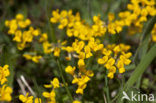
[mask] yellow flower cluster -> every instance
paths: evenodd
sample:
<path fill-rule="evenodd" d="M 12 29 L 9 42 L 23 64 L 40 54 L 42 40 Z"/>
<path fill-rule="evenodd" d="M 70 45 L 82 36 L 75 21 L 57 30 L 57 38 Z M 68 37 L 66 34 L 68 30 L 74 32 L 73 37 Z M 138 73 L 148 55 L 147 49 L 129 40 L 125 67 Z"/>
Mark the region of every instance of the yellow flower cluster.
<path fill-rule="evenodd" d="M 122 27 L 124 26 L 124 21 L 122 20 L 115 20 L 114 21 L 115 17 L 113 13 L 109 13 L 108 16 L 108 31 L 110 34 L 114 34 L 118 33 L 122 31 Z"/>
<path fill-rule="evenodd" d="M 66 33 L 68 37 L 72 37 L 73 36 L 81 39 L 82 40 L 88 40 L 92 37 L 101 36 L 105 34 L 106 30 L 105 24 L 101 19 L 100 21 L 100 16 L 94 16 L 93 19 L 94 24 L 91 26 L 87 24 L 85 24 L 85 22 L 81 20 L 80 15 L 79 13 L 75 13 L 77 14 L 75 15 L 72 14 L 72 10 L 66 11 L 67 10 L 62 10 L 59 14 L 59 10 L 57 8 L 57 10 L 52 12 L 53 17 L 51 17 L 50 21 L 53 23 L 60 23 L 58 27 L 60 29 L 62 29 L 66 27 Z"/>
<path fill-rule="evenodd" d="M 8 68 L 10 67 L 8 65 L 4 65 L 4 67 L 1 67 L 0 65 L 0 81 L 2 86 L 7 80 L 7 78 L 10 74 L 10 72 Z"/>
<path fill-rule="evenodd" d="M 46 54 L 54 53 L 52 54 L 56 57 L 59 57 L 60 55 L 61 50 L 62 48 L 66 43 L 66 41 L 60 42 L 60 41 L 59 39 L 57 43 L 49 43 L 48 39 L 47 41 L 45 41 L 42 43 L 44 52 Z"/>
<path fill-rule="evenodd" d="M 76 75 L 75 70 L 76 68 L 71 66 L 67 66 L 65 69 L 66 72 L 72 75 L 74 79 L 72 81 L 73 84 L 77 84 L 78 86 L 77 90 L 76 91 L 77 94 L 83 94 L 83 90 L 86 88 L 87 84 L 87 83 L 90 79 L 90 77 L 92 77 L 94 75 L 92 71 L 91 70 L 87 70 L 84 68 L 80 68 L 78 73 Z"/>
<path fill-rule="evenodd" d="M 8 70 L 9 66 L 8 65 L 4 65 L 4 67 L 1 67 L 0 65 L 0 84 L 1 82 L 0 89 L 0 101 L 7 101 L 8 102 L 12 100 L 11 94 L 12 92 L 12 88 L 8 86 L 6 85 L 8 84 L 5 84 L 7 80 L 7 78 L 10 74 L 9 69 Z"/>
<path fill-rule="evenodd" d="M 83 94 L 83 90 L 86 88 L 87 84 L 87 83 L 94 74 L 92 70 L 88 70 L 86 69 L 86 65 L 85 60 L 86 60 L 92 56 L 93 56 L 93 52 L 95 52 L 101 50 L 103 48 L 103 44 L 100 44 L 98 38 L 96 41 L 93 37 L 89 39 L 87 43 L 89 44 L 85 44 L 85 41 L 81 40 L 80 42 L 77 38 L 72 44 L 72 46 L 62 47 L 62 49 L 66 51 L 71 55 L 70 58 L 72 57 L 77 58 L 78 58 L 78 63 L 77 61 L 78 68 L 78 72 L 76 73 L 75 71 L 76 67 L 68 66 L 66 67 L 65 71 L 73 76 L 73 78 L 74 78 L 72 82 L 73 84 L 77 84 L 78 86 L 77 90 L 76 91 L 77 94 Z"/>
<path fill-rule="evenodd" d="M 40 33 L 41 32 L 37 29 L 34 29 L 31 25 L 30 27 L 31 21 L 28 19 L 24 19 L 24 16 L 21 14 L 17 14 L 15 18 L 15 19 L 5 21 L 5 25 L 9 28 L 8 33 L 9 34 L 14 35 L 13 41 L 17 42 L 17 45 L 19 46 L 17 46 L 19 50 L 23 50 L 27 45 L 27 43 L 31 43 L 33 40 L 34 36 L 38 36 Z M 28 28 L 28 30 L 23 30 L 27 28 Z"/>
<path fill-rule="evenodd" d="M 25 95 L 20 95 L 19 98 L 20 99 L 22 103 L 42 103 L 41 99 L 39 98 L 35 98 L 35 100 L 33 96 L 29 96 L 29 93 L 28 93 L 24 96 Z"/>
<path fill-rule="evenodd" d="M 48 37 L 46 33 L 43 33 L 40 38 L 39 41 L 40 42 L 42 42 L 43 48 L 44 53 L 47 54 L 51 53 L 52 51 L 52 46 L 48 41 Z"/>
<path fill-rule="evenodd" d="M 43 95 L 46 99 L 47 97 L 47 103 L 56 103 L 55 96 L 56 96 L 55 91 L 55 89 L 60 87 L 60 84 L 58 78 L 54 78 L 50 83 L 51 84 L 45 85 L 43 85 L 47 88 L 51 88 L 53 89 L 49 92 L 43 92 Z"/>
<path fill-rule="evenodd" d="M 60 48 L 56 47 L 55 46 L 55 45 L 49 42 L 48 39 L 48 35 L 45 33 L 43 33 L 40 37 L 39 42 L 42 43 L 44 53 L 47 54 L 52 53 L 54 50 L 54 56 L 58 57 L 60 54 Z"/>
<path fill-rule="evenodd" d="M 127 10 L 119 13 L 119 19 L 115 21 L 115 17 L 113 13 L 109 13 L 108 18 L 108 23 L 107 25 L 104 21 L 100 20 L 100 16 L 94 16 L 93 19 L 93 25 L 91 25 L 85 24 L 85 22 L 81 20 L 79 13 L 78 13 L 75 15 L 72 14 L 72 10 L 67 11 L 63 10 L 59 13 L 59 10 L 53 11 L 52 13 L 53 17 L 49 20 L 53 23 L 60 23 L 58 27 L 60 29 L 67 28 L 66 32 L 68 37 L 74 36 L 79 38 L 83 40 L 88 40 L 90 37 L 95 36 L 100 36 L 104 35 L 107 30 L 110 34 L 115 34 L 121 32 L 124 25 L 125 26 L 134 26 L 138 28 L 142 28 L 143 27 L 143 23 L 147 21 L 148 18 L 146 17 L 151 16 L 155 16 L 156 14 L 155 1 L 153 0 L 130 0 L 130 2 L 127 6 Z"/>
<path fill-rule="evenodd" d="M 119 72 L 119 73 L 123 73 L 125 72 L 125 68 L 124 65 L 129 65 L 131 62 L 131 60 L 129 59 L 132 55 L 133 54 L 127 51 L 131 48 L 130 47 L 129 45 L 119 44 L 120 45 L 111 44 L 113 45 L 108 45 L 107 48 L 105 48 L 101 51 L 103 55 L 103 57 L 102 58 L 98 58 L 98 63 L 104 65 L 104 66 L 108 71 L 108 77 L 112 79 L 113 78 L 115 73 L 116 73 L 116 68 L 118 68 Z"/>
<path fill-rule="evenodd" d="M 152 41 L 155 42 L 156 42 L 156 23 L 153 28 L 151 33 L 152 35 Z"/>
<path fill-rule="evenodd" d="M 19 50 L 23 50 L 24 48 L 29 47 L 30 43 L 36 42 L 36 41 L 40 44 L 41 44 L 43 48 L 43 52 L 46 54 L 50 54 L 50 53 L 54 52 L 54 56 L 58 57 L 59 55 L 60 57 L 61 46 L 60 47 L 55 45 L 55 44 L 49 42 L 48 39 L 48 35 L 45 33 L 40 33 L 42 32 L 38 29 L 34 29 L 31 25 L 31 21 L 28 19 L 24 19 L 24 16 L 21 14 L 17 14 L 15 18 L 15 19 L 10 20 L 6 20 L 5 23 L 6 27 L 8 27 L 9 28 L 8 33 L 9 34 L 14 35 L 13 40 L 13 41 L 17 42 L 17 46 Z M 40 62 L 38 61 L 43 57 L 40 55 L 31 55 L 27 53 L 23 55 L 27 60 L 30 60 L 36 63 Z M 64 42 L 60 43 L 60 41 L 58 41 L 58 45 L 65 45 L 64 44 Z M 33 47 L 33 51 L 36 52 L 34 48 Z"/>
<path fill-rule="evenodd" d="M 22 50 L 27 47 L 28 47 L 29 44 L 33 42 L 34 37 L 36 37 L 40 35 L 41 35 L 40 41 L 42 41 L 46 38 L 44 37 L 43 36 L 45 34 L 44 32 L 42 36 L 40 32 L 40 30 L 39 29 L 35 29 L 30 25 L 31 23 L 30 19 L 24 19 L 24 16 L 21 14 L 17 14 L 15 18 L 15 19 L 10 20 L 6 20 L 5 23 L 6 27 L 8 27 L 9 28 L 8 33 L 9 34 L 13 35 L 14 36 L 13 38 L 13 42 L 14 40 L 17 44 L 17 48 L 20 50 Z M 28 60 L 31 60 L 35 62 L 36 63 L 38 63 L 40 58 L 42 57 L 40 56 L 33 56 L 26 54 L 22 55 Z"/>
<path fill-rule="evenodd" d="M 56 103 L 55 97 L 56 93 L 55 95 L 55 89 L 60 87 L 60 84 L 58 78 L 54 78 L 50 83 L 51 84 L 45 85 L 44 84 L 45 88 L 52 88 L 51 92 L 43 92 L 43 96 L 47 99 L 47 102 L 45 103 Z M 41 98 L 34 98 L 33 96 L 29 96 L 29 93 L 25 94 L 27 95 L 19 95 L 19 100 L 23 101 L 21 102 L 24 103 L 42 103 L 42 102 Z"/>
<path fill-rule="evenodd" d="M 124 20 L 125 25 L 128 26 L 133 26 L 138 28 L 142 29 L 143 25 L 143 23 L 147 21 L 148 20 L 148 16 L 154 16 L 156 15 L 155 0 L 131 0 L 131 1 L 127 6 L 128 10 L 123 12 L 121 12 L 119 13 L 119 17 L 120 17 L 123 22 Z M 139 29 L 137 30 L 141 31 Z"/>
<path fill-rule="evenodd" d="M 104 47 L 104 44 L 102 44 L 99 37 L 103 36 L 107 30 L 113 34 L 122 30 L 122 26 L 124 25 L 124 21 L 116 21 L 115 23 L 117 24 L 114 24 L 114 17 L 115 18 L 113 14 L 109 14 L 109 22 L 108 27 L 101 19 L 100 21 L 100 16 L 94 16 L 93 19 L 93 25 L 90 26 L 80 19 L 80 16 L 78 12 L 76 15 L 73 15 L 71 10 L 67 11 L 64 10 L 59 13 L 59 10 L 57 10 L 52 12 L 53 17 L 52 15 L 51 22 L 54 23 L 59 23 L 59 24 L 58 28 L 61 29 L 65 28 L 66 29 L 66 33 L 68 37 L 72 37 L 72 36 L 76 38 L 74 42 L 72 42 L 72 44 L 68 46 L 63 46 L 62 49 L 68 53 L 68 57 L 66 57 L 67 60 L 71 60 L 72 56 L 74 58 L 78 58 L 77 65 L 78 70 L 76 70 L 76 67 L 68 66 L 64 70 L 69 74 L 73 76 L 73 78 L 72 83 L 78 85 L 78 87 L 76 91 L 77 94 L 83 94 L 85 87 L 86 89 L 87 84 L 90 80 L 90 79 L 94 74 L 92 70 L 87 70 L 86 67 L 86 63 L 87 59 L 95 55 L 92 55 L 97 52 L 97 53 L 101 52 L 100 56 L 101 55 L 103 55 L 103 57 L 98 59 L 98 63 L 101 64 L 105 65 L 109 72 L 108 75 L 109 79 L 114 77 L 114 73 L 116 73 L 116 68 L 118 68 L 120 73 L 126 72 L 125 71 L 124 65 L 129 65 L 131 61 L 129 59 L 132 54 L 130 52 L 126 53 L 130 48 L 131 47 L 123 44 L 115 45 L 109 45 L 108 47 Z"/>

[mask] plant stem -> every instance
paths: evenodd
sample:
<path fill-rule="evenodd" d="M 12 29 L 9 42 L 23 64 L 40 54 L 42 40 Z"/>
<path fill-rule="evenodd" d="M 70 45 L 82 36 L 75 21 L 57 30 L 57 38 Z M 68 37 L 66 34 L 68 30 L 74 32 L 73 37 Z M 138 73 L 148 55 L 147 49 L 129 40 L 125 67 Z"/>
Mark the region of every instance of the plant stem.
<path fill-rule="evenodd" d="M 66 90 L 71 102 L 73 101 L 72 95 L 71 94 L 66 84 L 66 82 L 64 78 L 61 64 L 59 59 L 57 59 L 57 62 L 59 69 L 62 80 Z"/>
<path fill-rule="evenodd" d="M 48 4 L 47 0 L 45 0 L 45 8 L 47 20 L 49 31 L 48 29 L 48 33 L 51 35 L 49 35 L 51 40 L 49 40 L 55 43 L 56 43 L 56 38 L 53 25 L 52 24 L 51 22 L 50 24 L 50 15 L 48 15 L 52 13 L 49 13 L 48 8 Z"/>
<path fill-rule="evenodd" d="M 110 103 L 109 88 L 108 85 L 108 78 L 106 74 L 105 77 L 105 89 L 107 100 L 108 103 Z"/>

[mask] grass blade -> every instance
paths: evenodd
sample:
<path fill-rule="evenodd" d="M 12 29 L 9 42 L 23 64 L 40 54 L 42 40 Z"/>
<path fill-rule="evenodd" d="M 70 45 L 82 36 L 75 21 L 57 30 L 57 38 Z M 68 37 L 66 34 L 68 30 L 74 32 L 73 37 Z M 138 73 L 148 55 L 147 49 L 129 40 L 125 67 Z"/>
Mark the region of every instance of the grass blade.
<path fill-rule="evenodd" d="M 145 57 L 143 57 L 133 73 L 132 74 L 128 81 L 126 83 L 123 89 L 123 91 L 129 91 L 127 90 L 131 89 L 132 86 L 137 82 L 139 78 L 137 77 L 140 77 L 144 72 L 150 64 L 152 61 L 153 60 L 154 60 L 156 56 L 156 51 L 155 53 L 156 49 L 156 45 L 155 43 L 151 49 L 150 49 L 146 55 L 143 56 Z M 121 103 L 122 101 L 121 102 L 122 91 L 120 91 L 118 97 L 118 101 L 117 99 L 118 102 L 116 103 Z"/>

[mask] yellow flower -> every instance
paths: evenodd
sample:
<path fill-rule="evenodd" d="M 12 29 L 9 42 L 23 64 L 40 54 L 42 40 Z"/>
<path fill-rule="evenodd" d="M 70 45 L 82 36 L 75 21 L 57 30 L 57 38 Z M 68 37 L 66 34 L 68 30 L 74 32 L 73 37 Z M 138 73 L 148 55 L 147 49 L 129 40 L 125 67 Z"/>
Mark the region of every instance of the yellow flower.
<path fill-rule="evenodd" d="M 12 91 L 12 88 L 9 87 L 5 85 L 3 85 L 1 89 L 0 87 L 0 101 L 5 101 L 10 102 L 12 99 L 11 95 Z"/>
<path fill-rule="evenodd" d="M 17 21 L 18 19 L 19 21 L 24 19 L 24 16 L 21 14 L 17 14 L 16 17 Z"/>
<path fill-rule="evenodd" d="M 124 73 L 125 72 L 125 68 L 123 67 L 124 68 L 119 68 L 119 73 Z"/>
<path fill-rule="evenodd" d="M 76 100 L 75 100 L 71 103 L 82 103 L 80 101 Z"/>
<path fill-rule="evenodd" d="M 32 42 L 33 38 L 32 31 L 30 30 L 28 31 L 24 31 L 22 36 L 23 42 L 23 43 L 30 42 L 28 43 Z"/>
<path fill-rule="evenodd" d="M 33 103 L 33 96 L 27 96 L 30 94 L 28 93 L 24 96 L 25 95 L 20 95 L 19 98 L 23 103 Z"/>
<path fill-rule="evenodd" d="M 156 42 L 156 23 L 153 28 L 151 33 L 152 37 L 152 41 L 155 42 Z"/>
<path fill-rule="evenodd" d="M 60 19 L 59 10 L 57 8 L 57 10 L 52 12 L 53 17 L 49 20 L 53 23 L 57 23 Z"/>
<path fill-rule="evenodd" d="M 84 59 L 79 59 L 78 62 L 78 66 L 81 67 L 85 66 L 85 64 Z"/>
<path fill-rule="evenodd" d="M 131 47 L 128 45 L 126 45 L 122 43 L 120 44 L 119 45 L 122 52 L 127 52 Z"/>
<path fill-rule="evenodd" d="M 62 47 L 62 49 L 67 51 L 69 53 L 73 52 L 73 48 L 69 46 L 65 47 Z"/>
<path fill-rule="evenodd" d="M 103 58 L 99 58 L 98 61 L 99 64 L 105 64 L 107 62 L 108 58 L 108 56 L 104 56 Z"/>
<path fill-rule="evenodd" d="M 61 19 L 60 21 L 60 25 L 58 27 L 59 29 L 63 29 L 66 25 L 67 27 L 68 21 L 68 20 L 64 18 L 65 19 Z"/>
<path fill-rule="evenodd" d="M 106 68 L 109 69 L 110 69 L 110 67 L 114 65 L 115 61 L 113 58 L 110 58 L 105 65 Z"/>
<path fill-rule="evenodd" d="M 125 65 L 129 65 L 131 62 L 131 60 L 126 57 L 127 56 L 121 55 L 120 57 L 120 61 L 121 59 Z"/>
<path fill-rule="evenodd" d="M 71 56 L 69 56 L 65 57 L 66 60 L 69 61 L 71 60 Z"/>
<path fill-rule="evenodd" d="M 121 60 L 120 59 L 117 63 L 117 67 L 119 68 L 123 68 L 124 66 L 124 62 Z"/>
<path fill-rule="evenodd" d="M 94 74 L 92 70 L 87 70 L 85 73 L 87 76 L 92 77 L 94 76 Z"/>
<path fill-rule="evenodd" d="M 116 67 L 114 66 L 112 66 L 109 68 L 109 72 L 115 73 L 116 71 Z"/>
<path fill-rule="evenodd" d="M 102 53 L 107 56 L 110 56 L 112 52 L 111 50 L 107 50 L 106 48 L 103 48 Z"/>
<path fill-rule="evenodd" d="M 85 46 L 84 50 L 86 54 L 86 58 L 90 58 L 92 55 L 91 50 L 89 46 Z"/>
<path fill-rule="evenodd" d="M 24 22 L 25 21 L 18 21 L 18 26 L 21 28 L 26 28 L 26 26 Z"/>
<path fill-rule="evenodd" d="M 110 22 L 114 20 L 115 18 L 115 17 L 113 13 L 109 13 L 108 15 L 108 19 Z"/>
<path fill-rule="evenodd" d="M 48 40 L 48 37 L 46 33 L 43 33 L 40 38 L 39 41 L 39 42 L 43 42 Z"/>
<path fill-rule="evenodd" d="M 52 82 L 52 84 L 54 88 L 58 88 L 59 86 L 59 82 L 58 78 L 54 78 Z"/>
<path fill-rule="evenodd" d="M 52 51 L 52 46 L 48 41 L 44 41 L 46 42 L 43 42 L 43 50 L 45 54 L 48 54 L 52 52 L 53 50 Z"/>
<path fill-rule="evenodd" d="M 155 42 L 156 42 L 156 34 L 152 34 L 152 41 Z"/>
<path fill-rule="evenodd" d="M 35 98 L 35 103 L 42 103 L 41 98 Z"/>
<path fill-rule="evenodd" d="M 5 22 L 5 26 L 8 27 L 9 27 L 9 23 L 10 23 L 7 19 Z"/>
<path fill-rule="evenodd" d="M 83 94 L 83 90 L 85 89 L 87 85 L 86 86 L 87 82 L 91 79 L 87 76 L 85 75 L 83 75 L 79 78 L 75 77 L 72 82 L 74 85 L 75 83 L 79 86 L 78 87 L 76 91 L 77 94 Z"/>
<path fill-rule="evenodd" d="M 23 57 L 27 59 L 27 60 L 31 60 L 32 58 L 32 56 L 28 54 L 23 54 Z"/>
<path fill-rule="evenodd" d="M 0 79 L 1 85 L 5 83 L 7 80 L 6 76 L 7 78 L 10 74 L 10 72 L 8 68 L 9 68 L 9 65 L 4 65 L 2 68 L 0 65 Z"/>
<path fill-rule="evenodd" d="M 33 56 L 29 54 L 23 54 L 23 55 L 27 60 L 31 60 L 36 63 L 39 63 L 39 60 L 43 57 L 41 56 Z"/>
<path fill-rule="evenodd" d="M 14 35 L 16 30 L 17 30 L 18 27 L 17 22 L 14 18 L 13 20 L 9 21 L 8 26 L 9 24 L 9 29 L 8 34 L 13 34 Z"/>
<path fill-rule="evenodd" d="M 60 55 L 60 48 L 56 47 L 54 50 L 54 56 L 59 57 Z"/>
<path fill-rule="evenodd" d="M 111 66 L 109 69 L 109 72 L 107 76 L 111 79 L 114 78 L 114 75 L 116 71 L 116 67 L 115 66 Z"/>
<path fill-rule="evenodd" d="M 121 50 L 119 45 L 115 46 L 116 47 L 112 50 L 115 52 L 116 56 Z"/>
<path fill-rule="evenodd" d="M 71 29 L 67 29 L 67 31 L 66 32 L 68 37 L 72 37 L 73 35 L 73 30 Z"/>
<path fill-rule="evenodd" d="M 106 75 L 111 79 L 114 78 L 114 73 L 110 72 Z"/>
<path fill-rule="evenodd" d="M 31 23 L 30 19 L 26 19 L 25 22 L 26 27 L 27 26 L 31 24 Z"/>
<path fill-rule="evenodd" d="M 77 90 L 76 91 L 77 94 L 83 94 L 83 92 L 87 85 L 85 84 L 78 86 Z"/>
<path fill-rule="evenodd" d="M 39 63 L 39 60 L 43 57 L 41 56 L 33 56 L 32 59 L 33 62 L 38 63 Z"/>
<path fill-rule="evenodd" d="M 53 89 L 50 93 L 48 92 L 43 92 L 42 95 L 46 98 L 48 99 L 48 103 L 56 103 L 55 97 L 55 93 Z"/>
<path fill-rule="evenodd" d="M 80 53 L 82 49 L 83 49 L 85 45 L 84 41 L 82 41 L 74 40 L 76 41 L 72 43 L 72 46 L 74 50 L 78 53 Z"/>
<path fill-rule="evenodd" d="M 40 30 L 38 29 L 34 30 L 33 29 L 32 35 L 36 36 L 40 35 Z"/>
<path fill-rule="evenodd" d="M 75 67 L 67 66 L 65 69 L 66 72 L 72 75 L 74 75 L 74 72 L 76 68 Z"/>
<path fill-rule="evenodd" d="M 21 39 L 22 36 L 22 32 L 19 30 L 18 29 L 15 33 L 15 37 L 12 39 L 17 42 L 21 42 L 22 37 Z"/>
<path fill-rule="evenodd" d="M 85 59 L 85 53 L 83 52 L 79 52 L 79 59 Z"/>
<path fill-rule="evenodd" d="M 52 84 L 47 85 L 43 85 L 47 88 L 53 88 L 51 87 L 55 88 L 59 88 L 60 87 L 58 78 L 54 78 L 50 83 Z"/>
<path fill-rule="evenodd" d="M 18 50 L 22 50 L 26 47 L 25 43 L 21 43 L 17 44 L 17 46 Z"/>

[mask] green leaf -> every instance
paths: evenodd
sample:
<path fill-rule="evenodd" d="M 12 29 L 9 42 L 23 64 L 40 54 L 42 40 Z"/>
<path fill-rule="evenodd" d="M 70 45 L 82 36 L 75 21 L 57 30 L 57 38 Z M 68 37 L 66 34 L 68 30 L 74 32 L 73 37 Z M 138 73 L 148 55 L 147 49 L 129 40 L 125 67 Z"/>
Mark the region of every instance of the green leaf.
<path fill-rule="evenodd" d="M 144 55 L 144 56 L 141 60 L 139 64 L 137 66 L 135 70 L 132 74 L 131 76 L 125 85 L 123 89 L 123 91 L 128 91 L 136 82 L 139 78 L 137 77 L 140 77 L 144 72 L 150 64 L 152 61 L 153 60 L 155 59 L 156 55 L 155 50 L 156 52 L 156 45 L 155 43 L 151 49 L 150 49 L 146 55 Z M 122 92 L 120 92 L 118 96 L 119 96 L 118 101 L 120 103 L 121 103 L 121 98 L 120 98 L 122 94 Z"/>
<path fill-rule="evenodd" d="M 156 48 L 156 44 L 154 44 L 154 45 L 149 51 L 141 60 L 141 61 L 137 67 L 136 68 L 132 75 L 127 82 L 125 86 L 125 89 L 127 89 L 131 87 L 132 85 L 133 87 L 133 84 L 138 80 L 138 76 L 139 78 L 144 72 L 150 64 L 155 57 L 156 57 L 156 52 L 155 54 Z"/>
<path fill-rule="evenodd" d="M 146 25 L 143 32 L 142 37 L 141 37 L 140 44 L 139 44 L 139 47 L 137 48 L 135 55 L 134 55 L 134 61 L 136 65 L 141 58 L 139 58 L 139 55 L 143 48 L 144 49 L 145 46 L 145 43 L 147 43 L 148 42 L 148 39 L 150 35 L 150 33 L 154 26 L 154 24 L 156 23 L 156 16 L 154 16 L 153 18 L 150 19 Z M 143 54 L 143 55 L 145 55 Z M 146 42 L 147 41 L 147 42 Z"/>

